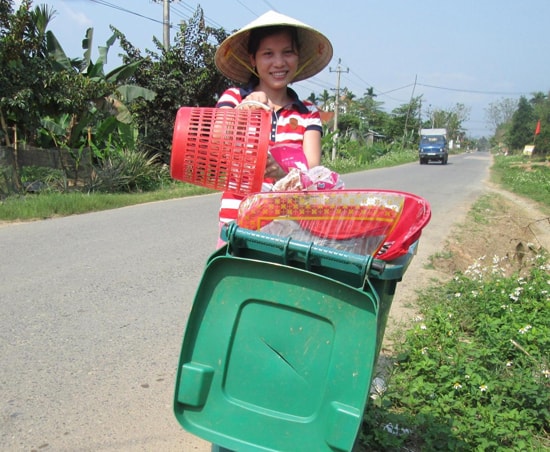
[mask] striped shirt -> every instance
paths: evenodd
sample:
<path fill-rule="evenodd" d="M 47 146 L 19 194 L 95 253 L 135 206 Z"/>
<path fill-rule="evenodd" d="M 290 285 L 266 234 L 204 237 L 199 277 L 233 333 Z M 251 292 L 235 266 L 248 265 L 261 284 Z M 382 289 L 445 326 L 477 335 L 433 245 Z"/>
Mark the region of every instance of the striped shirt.
<path fill-rule="evenodd" d="M 312 130 L 316 130 L 322 133 L 322 125 L 319 111 L 314 104 L 308 101 L 300 101 L 296 93 L 292 89 L 287 88 L 292 101 L 291 103 L 272 113 L 272 124 L 270 141 L 279 143 L 286 142 L 302 143 L 306 131 Z M 239 88 L 229 88 L 220 97 L 215 107 L 228 107 L 235 108 L 253 91 Z"/>
<path fill-rule="evenodd" d="M 287 143 L 302 144 L 304 137 L 305 131 L 318 131 L 322 134 L 322 125 L 319 111 L 313 103 L 304 100 L 300 101 L 295 91 L 287 87 L 287 91 L 292 100 L 290 104 L 286 105 L 278 110 L 272 112 L 272 123 L 270 140 L 270 144 L 279 143 Z M 226 223 L 235 220 L 237 216 L 238 209 L 243 197 L 225 191 L 222 196 L 220 211 L 219 216 L 220 223 Z M 254 90 L 233 87 L 226 90 L 219 98 L 216 107 L 228 107 L 235 108 Z"/>

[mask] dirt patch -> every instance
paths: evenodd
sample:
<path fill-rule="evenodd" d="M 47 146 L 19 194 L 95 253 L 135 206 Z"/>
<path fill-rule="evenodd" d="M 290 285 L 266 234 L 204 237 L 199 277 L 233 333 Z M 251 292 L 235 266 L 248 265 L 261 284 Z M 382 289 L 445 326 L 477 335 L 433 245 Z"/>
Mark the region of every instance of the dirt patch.
<path fill-rule="evenodd" d="M 519 167 L 526 170 L 527 171 L 532 171 L 533 167 L 550 167 L 550 160 L 546 160 L 548 161 L 542 161 L 521 163 L 517 163 L 511 166 L 515 167 Z"/>
<path fill-rule="evenodd" d="M 550 252 L 550 214 L 549 209 L 488 183 L 486 192 L 466 215 L 464 221 L 456 224 L 448 234 L 446 243 L 431 255 L 419 255 L 415 257 L 402 282 L 398 284 L 397 291 L 393 301 L 381 355 L 382 360 L 392 352 L 392 344 L 411 324 L 411 319 L 416 315 L 415 306 L 418 291 L 432 284 L 443 283 L 451 278 L 457 272 L 463 272 L 479 260 L 485 260 L 490 267 L 494 259 L 498 259 L 499 267 L 505 269 L 508 274 L 529 271 L 530 258 L 544 249 Z M 423 238 L 419 241 L 421 247 Z"/>
<path fill-rule="evenodd" d="M 446 274 L 451 275 L 458 271 L 463 272 L 478 259 L 487 260 L 498 259 L 501 267 L 505 268 L 508 273 L 525 271 L 529 264 L 529 256 L 536 255 L 543 248 L 550 251 L 550 216 L 546 215 L 534 203 L 505 191 L 490 186 L 488 192 L 469 213 L 465 222 L 455 227 L 444 250 L 431 258 L 433 267 Z"/>

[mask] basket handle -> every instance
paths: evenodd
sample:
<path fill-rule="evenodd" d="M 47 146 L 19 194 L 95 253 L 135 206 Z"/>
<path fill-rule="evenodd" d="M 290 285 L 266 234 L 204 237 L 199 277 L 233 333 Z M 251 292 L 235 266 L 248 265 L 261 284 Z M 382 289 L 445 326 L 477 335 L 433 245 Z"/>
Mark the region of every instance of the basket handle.
<path fill-rule="evenodd" d="M 240 107 L 248 105 L 255 106 L 265 109 L 267 111 L 271 111 L 271 107 L 270 107 L 264 103 L 258 101 L 252 100 L 246 100 L 242 102 L 235 108 L 240 109 Z"/>

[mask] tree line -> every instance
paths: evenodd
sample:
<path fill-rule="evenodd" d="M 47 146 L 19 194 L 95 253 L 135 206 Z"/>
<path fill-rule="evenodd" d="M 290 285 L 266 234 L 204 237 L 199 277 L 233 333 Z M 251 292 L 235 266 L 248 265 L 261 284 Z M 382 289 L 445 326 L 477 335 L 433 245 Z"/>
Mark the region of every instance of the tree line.
<path fill-rule="evenodd" d="M 534 145 L 536 153 L 546 155 L 550 154 L 550 93 L 536 92 L 529 98 L 522 96 L 518 99 L 504 98 L 489 104 L 486 112 L 489 123 L 495 128 L 493 143 L 496 147 L 504 148 L 510 152 L 521 152 L 526 145 Z"/>

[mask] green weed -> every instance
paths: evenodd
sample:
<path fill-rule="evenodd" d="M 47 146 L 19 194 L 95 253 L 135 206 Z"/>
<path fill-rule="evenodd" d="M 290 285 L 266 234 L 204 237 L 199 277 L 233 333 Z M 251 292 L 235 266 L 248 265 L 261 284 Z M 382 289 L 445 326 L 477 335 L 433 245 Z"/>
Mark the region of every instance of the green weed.
<path fill-rule="evenodd" d="M 518 194 L 526 196 L 538 202 L 547 207 L 550 207 L 550 166 L 545 160 L 534 160 L 531 158 L 523 156 L 495 156 L 494 163 L 492 168 L 493 178 L 505 188 Z"/>
<path fill-rule="evenodd" d="M 480 260 L 443 287 L 435 286 L 422 293 L 418 300 L 419 315 L 405 335 L 405 341 L 396 347 L 395 363 L 386 392 L 370 402 L 363 427 L 363 440 L 369 450 L 412 450 L 495 451 L 546 450 L 550 444 L 550 318 L 548 312 L 550 305 L 550 265 L 547 254 L 534 257 L 530 273 L 524 277 L 504 277 L 497 258 L 490 263 Z"/>

